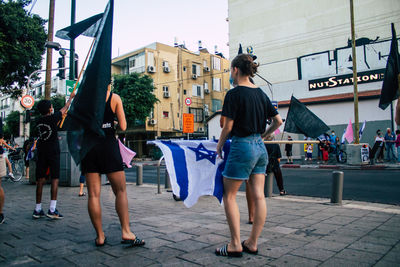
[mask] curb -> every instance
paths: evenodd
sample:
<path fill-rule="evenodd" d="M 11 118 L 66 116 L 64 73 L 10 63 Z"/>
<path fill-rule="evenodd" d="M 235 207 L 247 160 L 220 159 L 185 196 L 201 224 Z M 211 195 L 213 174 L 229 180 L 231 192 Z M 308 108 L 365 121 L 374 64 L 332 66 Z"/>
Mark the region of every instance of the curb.
<path fill-rule="evenodd" d="M 400 170 L 400 165 L 395 166 L 387 165 L 359 165 L 361 166 L 353 165 L 310 165 L 290 164 L 282 164 L 280 168 L 291 169 L 299 168 L 304 169 L 318 169 L 331 170 L 329 169 L 335 170 L 339 169 L 346 170 Z"/>

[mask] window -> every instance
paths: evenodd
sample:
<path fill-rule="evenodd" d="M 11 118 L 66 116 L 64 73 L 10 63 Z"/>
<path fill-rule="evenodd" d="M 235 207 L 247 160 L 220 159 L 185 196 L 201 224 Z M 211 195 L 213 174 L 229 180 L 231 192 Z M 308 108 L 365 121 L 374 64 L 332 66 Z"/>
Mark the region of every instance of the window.
<path fill-rule="evenodd" d="M 212 99 L 212 112 L 215 112 L 222 109 L 222 101 L 218 99 Z"/>
<path fill-rule="evenodd" d="M 169 65 L 168 61 L 163 61 L 162 66 L 165 67 L 169 67 Z"/>
<path fill-rule="evenodd" d="M 192 64 L 192 74 L 199 76 L 200 76 L 201 72 L 200 74 L 200 65 L 194 64 Z"/>
<path fill-rule="evenodd" d="M 206 60 L 204 60 L 203 63 L 203 67 L 207 67 L 208 65 Z"/>
<path fill-rule="evenodd" d="M 168 118 L 169 116 L 169 112 L 167 111 L 163 111 L 163 118 Z"/>
<path fill-rule="evenodd" d="M 183 91 L 184 96 L 185 95 L 187 94 L 187 90 L 185 88 Z"/>
<path fill-rule="evenodd" d="M 152 52 L 148 52 L 147 55 L 148 56 L 147 61 L 147 65 L 150 66 L 155 66 L 154 55 L 154 53 Z"/>
<path fill-rule="evenodd" d="M 129 68 L 134 68 L 135 66 L 135 58 L 130 58 L 129 63 Z"/>
<path fill-rule="evenodd" d="M 186 66 L 184 66 L 183 69 L 184 73 L 186 70 Z"/>
<path fill-rule="evenodd" d="M 168 92 L 169 91 L 169 87 L 167 86 L 163 86 L 163 92 Z"/>
<path fill-rule="evenodd" d="M 213 56 L 212 59 L 213 59 L 212 61 L 213 69 L 217 70 L 221 70 L 221 62 L 220 58 Z"/>
<path fill-rule="evenodd" d="M 143 73 L 145 70 L 145 54 L 143 53 L 139 53 L 129 58 L 129 61 L 128 68 L 125 73 L 125 74 L 132 73 Z"/>
<path fill-rule="evenodd" d="M 219 78 L 213 78 L 213 90 L 216 91 L 221 91 L 221 79 Z"/>
<path fill-rule="evenodd" d="M 194 122 L 203 122 L 203 109 L 199 108 L 189 108 L 189 113 L 194 114 Z"/>
<path fill-rule="evenodd" d="M 194 96 L 198 96 L 202 97 L 202 87 L 201 85 L 193 84 L 192 89 L 192 95 Z"/>

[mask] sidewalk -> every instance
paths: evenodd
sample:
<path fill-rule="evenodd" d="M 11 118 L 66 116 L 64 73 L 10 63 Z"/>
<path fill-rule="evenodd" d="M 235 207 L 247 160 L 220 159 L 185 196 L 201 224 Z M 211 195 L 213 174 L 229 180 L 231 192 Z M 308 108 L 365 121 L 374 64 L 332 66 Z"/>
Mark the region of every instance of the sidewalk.
<path fill-rule="evenodd" d="M 127 187 L 132 228 L 139 237 L 147 240 L 144 248 L 126 248 L 120 244 L 120 228 L 118 218 L 114 209 L 114 197 L 110 186 L 102 186 L 103 223 L 108 243 L 105 247 L 97 248 L 94 245 L 95 234 L 87 212 L 87 197 L 78 197 L 79 188 L 59 187 L 58 209 L 66 217 L 62 220 L 54 221 L 46 219 L 33 220 L 31 216 L 34 206 L 35 186 L 22 183 L 12 183 L 4 180 L 2 184 L 6 194 L 4 212 L 7 220 L 0 227 L 0 266 L 21 265 L 68 266 L 72 265 L 141 266 L 284 266 L 400 266 L 400 207 L 395 206 L 349 201 L 344 201 L 342 206 L 329 205 L 329 200 L 303 197 L 277 196 L 267 200 L 268 210 L 267 222 L 262 233 L 259 246 L 259 256 L 244 254 L 244 258 L 224 258 L 213 255 L 215 248 L 229 241 L 229 232 L 223 209 L 214 197 L 203 197 L 194 207 L 187 209 L 182 202 L 173 201 L 171 193 L 164 192 L 159 195 L 155 186 L 148 185 L 138 186 L 129 183 Z M 247 223 L 247 206 L 244 194 L 238 193 L 238 203 L 241 213 L 241 227 L 242 238 L 248 237 L 251 227 Z M 47 184 L 44 189 L 44 209 L 48 209 L 50 188 Z"/>
<path fill-rule="evenodd" d="M 321 162 L 323 161 L 318 161 L 315 159 L 310 163 L 303 160 L 294 160 L 294 164 L 286 164 L 286 159 L 282 159 L 281 164 L 281 168 L 297 168 L 320 169 L 331 169 L 354 170 L 400 170 L 400 164 L 393 162 L 376 163 L 372 165 L 371 164 L 365 165 L 353 165 L 337 163 L 335 160 L 331 160 L 326 163 Z"/>

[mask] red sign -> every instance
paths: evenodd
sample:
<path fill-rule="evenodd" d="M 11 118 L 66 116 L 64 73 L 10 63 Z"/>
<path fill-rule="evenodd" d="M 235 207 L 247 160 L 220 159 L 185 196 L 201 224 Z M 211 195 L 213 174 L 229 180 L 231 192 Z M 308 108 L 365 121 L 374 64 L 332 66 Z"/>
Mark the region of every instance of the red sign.
<path fill-rule="evenodd" d="M 188 106 L 190 106 L 192 102 L 190 98 L 188 96 L 185 100 L 185 104 Z"/>
<path fill-rule="evenodd" d="M 33 97 L 29 95 L 26 95 L 21 98 L 21 104 L 24 108 L 29 109 L 33 107 L 34 103 L 34 99 Z"/>
<path fill-rule="evenodd" d="M 183 133 L 193 133 L 194 131 L 194 114 L 186 113 L 184 113 L 183 116 Z"/>

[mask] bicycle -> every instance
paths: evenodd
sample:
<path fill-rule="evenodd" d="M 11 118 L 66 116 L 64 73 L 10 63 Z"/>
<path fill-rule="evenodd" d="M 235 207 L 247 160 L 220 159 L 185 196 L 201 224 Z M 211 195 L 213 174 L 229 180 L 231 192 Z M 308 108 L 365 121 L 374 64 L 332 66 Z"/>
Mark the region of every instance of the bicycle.
<path fill-rule="evenodd" d="M 17 182 L 21 180 L 24 174 L 24 170 L 25 166 L 24 159 L 23 160 L 24 154 L 22 148 L 18 148 L 14 151 L 10 151 L 8 155 L 8 158 L 10 162 L 12 168 L 13 178 L 12 176 L 8 176 L 8 178 L 14 182 Z"/>
<path fill-rule="evenodd" d="M 344 150 L 340 149 L 339 152 L 339 154 L 338 152 L 336 158 L 339 163 L 346 163 L 347 161 L 347 154 Z"/>

